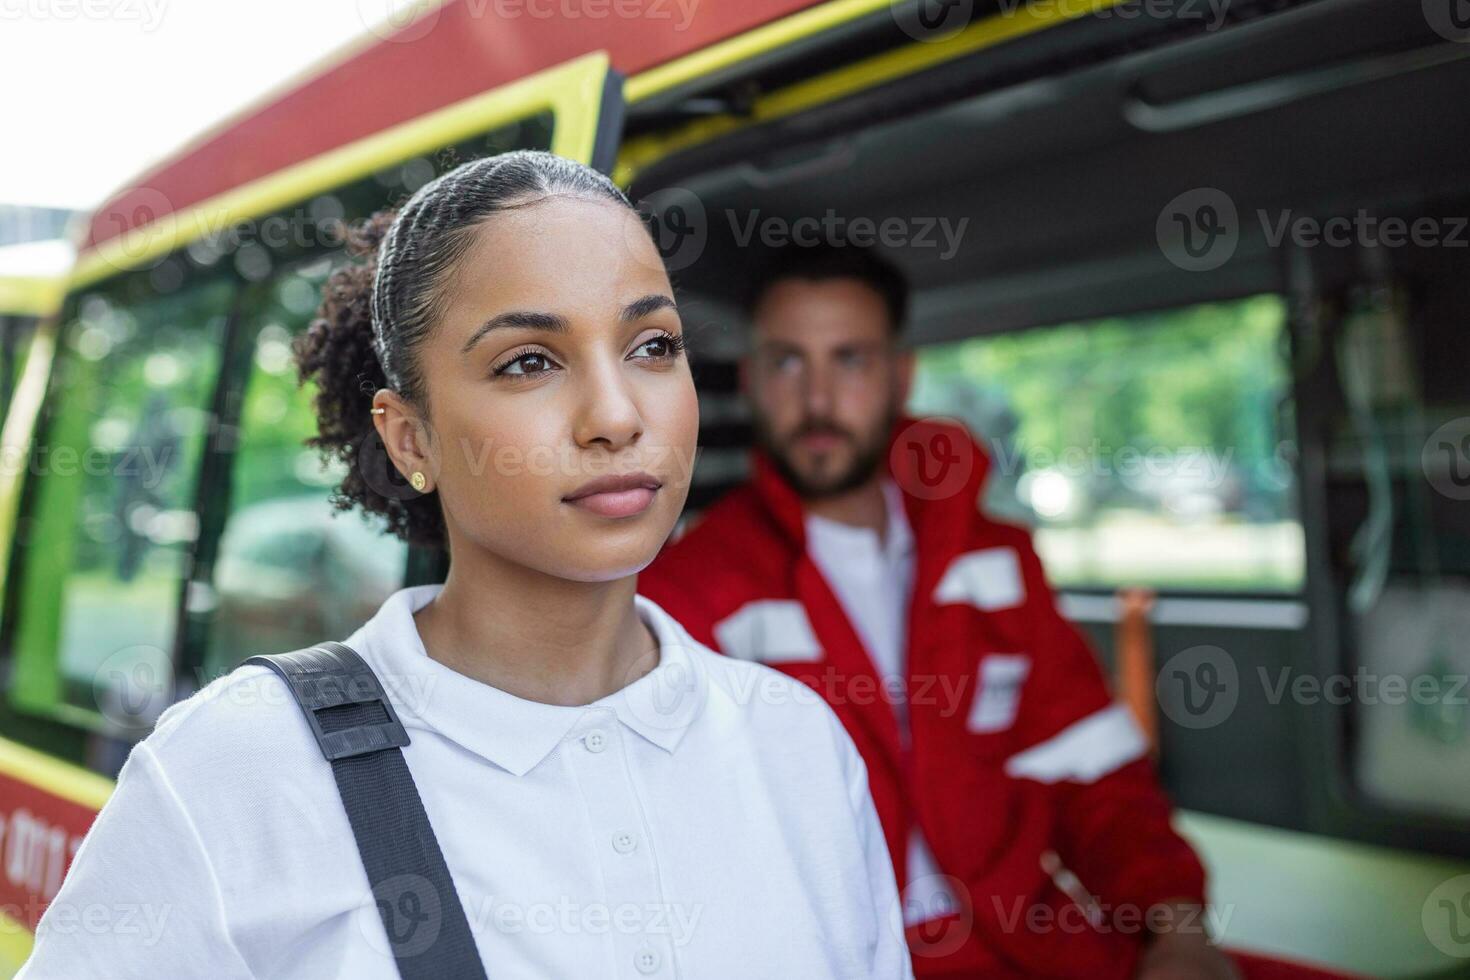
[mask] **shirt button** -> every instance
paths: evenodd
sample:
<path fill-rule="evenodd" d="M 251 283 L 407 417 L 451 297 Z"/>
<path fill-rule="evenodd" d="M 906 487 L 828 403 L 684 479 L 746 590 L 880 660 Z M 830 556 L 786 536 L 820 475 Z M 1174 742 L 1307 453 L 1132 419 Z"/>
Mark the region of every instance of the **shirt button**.
<path fill-rule="evenodd" d="M 621 854 L 628 854 L 635 850 L 637 846 L 637 841 L 636 836 L 628 832 L 618 832 L 613 835 L 612 842 L 614 849 Z"/>
<path fill-rule="evenodd" d="M 600 753 L 606 748 L 607 742 L 607 735 L 600 729 L 595 729 L 588 732 L 584 737 L 583 741 L 587 750 L 594 753 Z"/>
<path fill-rule="evenodd" d="M 661 959 L 657 951 L 652 949 L 645 949 L 638 952 L 635 957 L 635 967 L 641 974 L 652 974 L 659 968 Z"/>

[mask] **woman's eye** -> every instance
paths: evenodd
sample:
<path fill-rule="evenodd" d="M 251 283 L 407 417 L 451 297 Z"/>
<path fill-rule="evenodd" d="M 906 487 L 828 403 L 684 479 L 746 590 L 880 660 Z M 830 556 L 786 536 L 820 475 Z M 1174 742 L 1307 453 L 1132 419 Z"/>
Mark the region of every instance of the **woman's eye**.
<path fill-rule="evenodd" d="M 550 369 L 551 361 L 546 355 L 536 352 L 528 352 L 513 359 L 495 371 L 495 375 L 502 375 L 525 376 L 540 373 Z M 519 366 L 520 370 L 514 370 Z"/>
<path fill-rule="evenodd" d="M 669 359 L 675 357 L 683 350 L 685 345 L 682 337 L 671 334 L 662 334 L 646 341 L 638 347 L 636 351 L 643 351 L 652 348 L 652 352 L 646 356 L 656 359 Z"/>

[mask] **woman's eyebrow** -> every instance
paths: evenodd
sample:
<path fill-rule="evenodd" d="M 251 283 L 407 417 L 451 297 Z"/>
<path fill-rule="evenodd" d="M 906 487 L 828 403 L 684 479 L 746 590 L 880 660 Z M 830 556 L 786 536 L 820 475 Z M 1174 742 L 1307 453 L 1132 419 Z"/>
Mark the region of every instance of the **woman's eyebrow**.
<path fill-rule="evenodd" d="M 566 333 L 570 328 L 566 319 L 556 314 L 526 311 L 512 311 L 499 314 L 489 319 L 472 334 L 462 347 L 461 353 L 466 354 L 485 336 L 493 330 L 503 328 L 524 328 L 544 330 L 559 333 Z"/>
<path fill-rule="evenodd" d="M 627 305 L 620 315 L 620 319 L 625 322 L 635 321 L 662 309 L 668 308 L 677 310 L 676 304 L 671 297 L 661 294 L 649 294 Z"/>
<path fill-rule="evenodd" d="M 490 318 L 471 335 L 462 347 L 461 354 L 465 355 L 484 337 L 492 331 L 501 328 L 519 328 L 543 330 L 558 333 L 567 333 L 570 328 L 567 320 L 558 314 L 529 311 L 509 311 Z M 619 315 L 621 322 L 632 322 L 665 308 L 678 309 L 672 297 L 660 294 L 649 294 L 625 306 Z"/>

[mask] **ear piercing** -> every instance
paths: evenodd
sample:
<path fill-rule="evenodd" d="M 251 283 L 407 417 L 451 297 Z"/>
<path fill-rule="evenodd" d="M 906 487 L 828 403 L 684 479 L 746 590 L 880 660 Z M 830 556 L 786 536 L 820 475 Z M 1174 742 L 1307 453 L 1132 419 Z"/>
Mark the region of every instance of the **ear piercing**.
<path fill-rule="evenodd" d="M 427 478 L 423 472 L 419 471 L 414 471 L 409 478 L 409 482 L 413 489 L 418 492 L 424 492 L 428 483 Z M 382 407 L 374 407 L 370 409 L 370 414 L 386 414 L 386 408 Z"/>

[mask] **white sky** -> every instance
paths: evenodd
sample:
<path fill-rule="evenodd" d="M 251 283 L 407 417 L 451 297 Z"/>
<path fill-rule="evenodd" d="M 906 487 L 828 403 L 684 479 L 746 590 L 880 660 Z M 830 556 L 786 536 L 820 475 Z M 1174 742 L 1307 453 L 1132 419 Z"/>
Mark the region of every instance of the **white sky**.
<path fill-rule="evenodd" d="M 0 179 L 0 204 L 46 205 L 90 209 L 157 160 L 314 63 L 388 23 L 401 23 L 411 0 L 0 0 Z"/>

